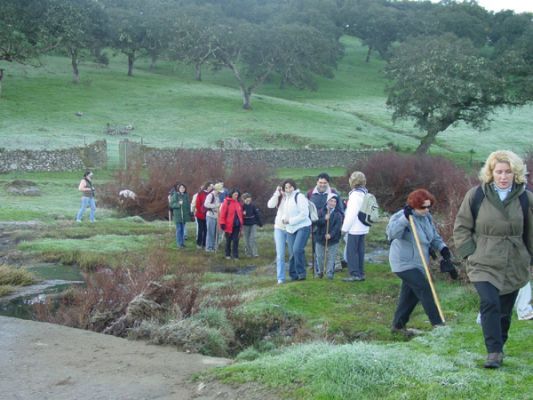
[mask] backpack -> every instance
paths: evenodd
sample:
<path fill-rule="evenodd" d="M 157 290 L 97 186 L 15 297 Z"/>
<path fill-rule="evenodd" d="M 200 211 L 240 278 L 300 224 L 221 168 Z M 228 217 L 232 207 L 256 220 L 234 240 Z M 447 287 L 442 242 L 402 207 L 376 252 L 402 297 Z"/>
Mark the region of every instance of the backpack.
<path fill-rule="evenodd" d="M 366 226 L 370 226 L 374 223 L 379 219 L 379 206 L 375 197 L 373 194 L 366 192 L 364 195 L 363 201 L 360 209 L 358 213 L 358 218 L 362 224 Z"/>
<path fill-rule="evenodd" d="M 313 223 L 317 221 L 318 221 L 318 211 L 315 204 L 312 201 L 308 200 L 309 216 L 309 217 Z M 295 197 L 295 202 L 297 205 L 297 199 L 300 192 L 298 192 Z"/>
<path fill-rule="evenodd" d="M 518 197 L 522 209 L 524 226 L 523 231 L 523 240 L 527 245 L 528 229 L 528 213 L 529 201 L 527 193 L 528 191 L 527 189 Z M 473 218 L 474 224 L 474 228 L 481 204 L 485 196 L 481 186 L 477 186 L 475 193 L 470 204 L 470 207 Z"/>

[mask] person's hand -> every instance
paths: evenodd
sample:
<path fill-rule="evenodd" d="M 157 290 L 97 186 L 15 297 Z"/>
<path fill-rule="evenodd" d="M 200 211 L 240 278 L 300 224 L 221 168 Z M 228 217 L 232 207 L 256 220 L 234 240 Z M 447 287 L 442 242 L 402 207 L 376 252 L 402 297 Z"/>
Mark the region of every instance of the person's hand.
<path fill-rule="evenodd" d="M 405 205 L 403 211 L 404 215 L 408 221 L 411 215 L 413 215 L 413 208 L 408 205 Z"/>
<path fill-rule="evenodd" d="M 325 218 L 325 219 L 327 222 L 330 218 L 330 213 L 326 213 Z"/>
<path fill-rule="evenodd" d="M 220 226 L 221 230 L 225 231 L 226 229 L 226 228 L 225 224 L 221 224 Z"/>
<path fill-rule="evenodd" d="M 441 256 L 446 260 L 450 260 L 451 258 L 451 253 L 448 247 L 443 247 L 440 251 Z"/>
<path fill-rule="evenodd" d="M 443 258 L 440 263 L 440 269 L 443 273 L 447 272 L 449 273 L 451 278 L 455 280 L 456 279 L 458 278 L 458 273 L 453 263 L 449 258 L 447 259 Z"/>
<path fill-rule="evenodd" d="M 329 233 L 325 235 L 325 238 L 328 240 L 332 239 L 331 238 L 331 236 Z"/>

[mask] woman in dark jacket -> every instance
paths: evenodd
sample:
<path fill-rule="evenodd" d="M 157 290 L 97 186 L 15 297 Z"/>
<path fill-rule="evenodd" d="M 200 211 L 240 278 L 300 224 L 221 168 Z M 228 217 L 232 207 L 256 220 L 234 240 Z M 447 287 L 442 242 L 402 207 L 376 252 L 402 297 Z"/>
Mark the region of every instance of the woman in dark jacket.
<path fill-rule="evenodd" d="M 178 247 L 183 248 L 185 247 L 184 238 L 185 236 L 186 222 L 190 220 L 192 216 L 189 198 L 186 186 L 180 183 L 176 183 L 176 190 L 171 198 L 170 207 L 173 212 L 173 218 L 176 225 L 176 243 Z"/>
<path fill-rule="evenodd" d="M 485 368 L 499 368 L 503 361 L 503 347 L 507 339 L 511 321 L 512 308 L 519 290 L 529 281 L 529 264 L 533 249 L 533 195 L 525 189 L 525 169 L 523 161 L 515 154 L 509 151 L 496 151 L 489 155 L 480 173 L 481 186 L 471 189 L 466 195 L 457 214 L 454 227 L 454 238 L 458 256 L 467 260 L 467 274 L 477 291 L 480 299 L 481 324 L 488 356 L 484 364 Z M 476 197 L 481 201 L 478 205 L 477 211 L 472 210 Z"/>
<path fill-rule="evenodd" d="M 231 258 L 238 259 L 239 255 L 238 249 L 241 230 L 244 222 L 243 217 L 243 208 L 239 201 L 240 193 L 237 189 L 233 189 L 225 199 L 221 207 L 219 215 L 219 223 L 221 230 L 225 232 L 226 242 L 225 250 L 226 260 Z"/>

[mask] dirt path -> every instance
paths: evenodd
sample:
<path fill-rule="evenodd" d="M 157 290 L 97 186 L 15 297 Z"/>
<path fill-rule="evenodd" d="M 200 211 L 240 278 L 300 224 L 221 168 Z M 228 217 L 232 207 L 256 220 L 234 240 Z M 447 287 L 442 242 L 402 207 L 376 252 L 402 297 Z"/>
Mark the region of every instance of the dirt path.
<path fill-rule="evenodd" d="M 107 335 L 50 324 L 0 316 L 0 399 L 49 400 L 97 400 L 142 400 L 191 399 L 206 400 L 219 399 L 266 400 L 278 398 L 252 385 L 235 388 L 212 382 L 190 382 L 190 375 L 213 367 L 227 365 L 231 360 L 178 352 L 173 348 L 148 345 L 143 342 L 131 341 Z"/>

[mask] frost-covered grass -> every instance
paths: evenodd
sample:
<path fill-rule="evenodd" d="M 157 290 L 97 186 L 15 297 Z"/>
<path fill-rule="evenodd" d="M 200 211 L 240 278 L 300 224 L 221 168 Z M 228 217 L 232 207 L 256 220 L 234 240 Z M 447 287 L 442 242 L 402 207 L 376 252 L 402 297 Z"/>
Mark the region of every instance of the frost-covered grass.
<path fill-rule="evenodd" d="M 447 399 L 530 399 L 531 377 L 531 361 L 521 357 L 522 368 L 510 360 L 507 366 L 498 371 L 488 371 L 478 367 L 479 361 L 471 355 L 443 355 L 433 351 L 421 351 L 416 348 L 416 341 L 409 343 L 379 344 L 359 342 L 343 345 L 335 345 L 327 343 L 313 343 L 288 347 L 272 355 L 266 355 L 253 361 L 244 361 L 215 371 L 217 378 L 230 382 L 257 381 L 280 392 L 282 398 L 299 399 Z M 439 341 L 440 332 L 426 335 L 426 341 Z M 464 357 L 473 361 L 465 365 Z"/>

